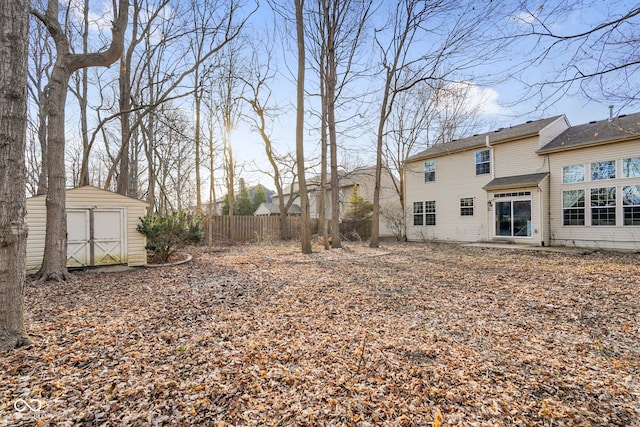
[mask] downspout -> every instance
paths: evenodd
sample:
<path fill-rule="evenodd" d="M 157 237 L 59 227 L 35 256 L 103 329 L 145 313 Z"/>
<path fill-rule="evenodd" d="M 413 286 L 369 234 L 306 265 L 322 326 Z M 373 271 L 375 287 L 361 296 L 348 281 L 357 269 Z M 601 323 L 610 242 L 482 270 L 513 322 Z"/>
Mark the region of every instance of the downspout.
<path fill-rule="evenodd" d="M 495 215 L 494 211 L 493 202 L 492 206 L 488 215 L 487 216 L 487 232 L 486 241 L 493 240 L 496 233 L 495 226 Z M 492 147 L 490 143 L 489 135 L 487 133 L 485 140 L 485 146 L 489 149 L 490 155 L 490 164 L 491 180 L 495 179 L 495 168 L 494 155 Z M 486 192 L 487 196 L 488 203 L 491 203 L 491 201 L 488 196 L 490 192 Z"/>
<path fill-rule="evenodd" d="M 403 166 L 400 171 L 401 175 L 401 179 L 403 183 L 402 190 L 402 202 L 401 209 L 403 213 L 403 235 L 401 238 L 402 241 L 408 241 L 407 230 L 408 232 L 408 218 L 406 204 L 407 206 L 406 191 L 407 184 L 406 179 L 406 163 L 403 162 Z"/>
<path fill-rule="evenodd" d="M 495 168 L 494 155 L 492 147 L 490 143 L 489 137 L 488 133 L 486 136 L 485 144 L 488 149 L 489 149 L 490 153 L 490 165 L 491 175 L 492 181 L 495 177 Z"/>
<path fill-rule="evenodd" d="M 546 224 L 549 230 L 549 246 L 552 246 L 551 242 L 552 238 L 551 233 L 552 228 L 551 227 L 551 207 L 552 203 L 551 198 L 551 170 L 550 155 L 548 154 L 546 156 L 547 158 L 547 162 L 549 166 L 549 181 L 547 191 L 548 195 L 547 208 L 547 224 Z M 543 241 L 544 239 L 544 234 L 543 236 Z"/>

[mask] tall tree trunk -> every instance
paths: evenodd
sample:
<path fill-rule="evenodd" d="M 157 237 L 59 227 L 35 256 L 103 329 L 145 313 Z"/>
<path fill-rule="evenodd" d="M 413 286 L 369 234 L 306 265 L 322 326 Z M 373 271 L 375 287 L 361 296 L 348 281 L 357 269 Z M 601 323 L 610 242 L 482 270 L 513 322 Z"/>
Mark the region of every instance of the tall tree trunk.
<path fill-rule="evenodd" d="M 67 255 L 67 229 L 65 205 L 66 200 L 65 185 L 66 181 L 65 170 L 65 107 L 67 95 L 67 88 L 70 76 L 63 56 L 58 55 L 52 73 L 48 87 L 48 151 L 49 165 L 47 173 L 48 189 L 46 197 L 46 225 L 44 257 L 38 275 L 44 280 L 65 280 L 69 277 L 66 265 Z"/>
<path fill-rule="evenodd" d="M 46 230 L 43 262 L 38 274 L 41 280 L 66 280 L 68 273 L 66 265 L 67 231 L 65 204 L 65 108 L 68 84 L 71 74 L 80 69 L 92 66 L 109 66 L 121 56 L 123 49 L 124 35 L 128 20 L 129 0 L 119 0 L 118 10 L 114 10 L 111 46 L 99 53 L 71 54 L 69 42 L 58 20 L 59 7 L 58 0 L 49 0 L 44 14 L 35 10 L 31 11 L 47 28 L 56 45 L 56 60 L 54 64 L 48 88 L 47 100 L 48 104 L 48 156 L 49 160 L 48 175 L 48 192 L 46 198 Z"/>
<path fill-rule="evenodd" d="M 30 340 L 26 333 L 23 319 L 27 226 L 24 218 L 26 210 L 25 193 L 26 181 L 24 160 L 26 141 L 27 109 L 27 48 L 28 44 L 29 0 L 0 0 L 0 195 L 0 275 L 0 352 L 29 344 Z"/>
<path fill-rule="evenodd" d="M 320 185 L 318 202 L 319 216 L 322 231 L 324 250 L 330 249 L 329 236 L 329 231 L 326 212 L 327 164 L 327 105 L 326 82 L 325 76 L 326 70 L 326 58 L 325 49 L 321 50 L 319 67 L 321 76 L 320 77 L 321 111 L 321 162 Z"/>
<path fill-rule="evenodd" d="M 48 112 L 46 95 L 43 91 L 39 97 L 38 134 L 38 139 L 41 150 L 41 166 L 38 178 L 37 195 L 42 195 L 47 193 L 48 156 L 47 143 L 47 120 Z"/>
<path fill-rule="evenodd" d="M 337 31 L 339 31 L 338 24 L 335 19 L 337 4 L 330 5 L 326 2 L 323 2 L 323 11 L 326 31 L 325 76 L 326 83 L 325 90 L 326 117 L 328 129 L 329 143 L 330 169 L 331 207 L 331 248 L 341 248 L 340 229 L 340 188 L 338 172 L 337 145 L 337 137 L 335 111 L 337 78 L 336 39 L 335 39 Z"/>
<path fill-rule="evenodd" d="M 201 167 L 201 144 L 200 139 L 201 131 L 200 126 L 201 116 L 200 118 L 201 110 L 201 103 L 203 91 L 203 88 L 199 81 L 200 80 L 199 71 L 199 67 L 196 67 L 194 79 L 196 83 L 196 86 L 194 91 L 195 111 L 195 133 L 194 137 L 195 149 L 195 168 L 196 190 L 196 211 L 198 214 L 202 213 L 201 182 L 200 165 Z"/>
<path fill-rule="evenodd" d="M 297 47 L 298 58 L 297 65 L 297 86 L 296 109 L 296 158 L 298 170 L 299 193 L 301 208 L 301 251 L 304 255 L 312 253 L 311 240 L 311 225 L 305 173 L 304 144 L 304 102 L 305 68 L 306 64 L 305 55 L 305 43 L 303 11 L 304 0 L 294 0 L 295 5 L 296 23 Z"/>
<path fill-rule="evenodd" d="M 81 136 L 83 149 L 79 180 L 79 186 L 90 185 L 88 167 L 82 167 L 89 163 L 90 149 L 88 130 L 88 115 L 87 111 L 88 105 L 88 69 L 84 67 L 81 71 L 80 89 L 78 95 L 81 119 Z M 83 49 L 82 53 L 88 53 L 89 21 L 89 0 L 84 0 L 83 28 L 82 41 Z"/>
<path fill-rule="evenodd" d="M 120 61 L 119 90 L 120 88 L 119 101 L 121 128 L 121 148 L 119 172 L 117 182 L 117 192 L 123 195 L 127 195 L 128 191 L 130 175 L 130 150 L 131 128 L 130 115 L 131 101 L 130 71 L 127 59 Z"/>

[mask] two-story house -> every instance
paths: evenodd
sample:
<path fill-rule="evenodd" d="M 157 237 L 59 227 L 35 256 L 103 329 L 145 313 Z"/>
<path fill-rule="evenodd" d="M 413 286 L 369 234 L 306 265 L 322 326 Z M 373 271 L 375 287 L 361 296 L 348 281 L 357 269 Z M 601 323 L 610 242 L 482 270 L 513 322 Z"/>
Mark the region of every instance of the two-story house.
<path fill-rule="evenodd" d="M 404 169 L 406 183 L 407 239 L 472 242 L 483 241 L 509 241 L 534 245 L 571 245 L 585 247 L 636 249 L 640 248 L 640 113 L 571 127 L 564 115 L 526 123 L 434 146 L 413 156 L 406 161 Z"/>

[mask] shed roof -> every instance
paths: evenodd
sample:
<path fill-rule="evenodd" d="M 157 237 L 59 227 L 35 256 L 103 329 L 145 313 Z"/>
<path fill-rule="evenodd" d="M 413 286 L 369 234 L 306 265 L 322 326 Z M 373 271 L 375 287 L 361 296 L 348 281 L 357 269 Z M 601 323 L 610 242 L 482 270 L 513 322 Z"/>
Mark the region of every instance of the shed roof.
<path fill-rule="evenodd" d="M 496 178 L 486 184 L 483 188 L 484 190 L 489 191 L 512 188 L 518 188 L 538 186 L 549 173 L 547 171 L 542 173 L 529 174 Z"/>
<path fill-rule="evenodd" d="M 629 139 L 640 138 L 640 112 L 628 115 L 621 115 L 611 120 L 594 121 L 586 124 L 571 127 L 567 129 L 536 152 L 540 154 L 544 154 L 581 148 L 589 146 L 605 144 Z"/>
<path fill-rule="evenodd" d="M 105 196 L 109 197 L 112 201 L 113 198 L 120 198 L 127 201 L 129 203 L 136 203 L 148 206 L 148 202 L 141 200 L 128 196 L 122 195 L 118 193 L 113 192 L 97 187 L 89 185 L 82 186 L 73 188 L 69 188 L 65 190 L 65 194 L 68 193 L 90 193 L 95 195 L 96 197 Z M 46 195 L 36 195 L 27 199 L 32 199 L 36 200 L 39 198 L 46 198 Z"/>
<path fill-rule="evenodd" d="M 488 136 L 490 144 L 500 143 L 532 136 L 538 135 L 541 130 L 562 116 L 555 116 L 553 117 L 532 121 L 528 121 L 522 124 L 505 128 L 501 128 L 494 131 L 479 134 L 442 144 L 438 144 L 431 147 L 408 158 L 405 162 L 411 162 L 441 156 L 484 146 Z"/>

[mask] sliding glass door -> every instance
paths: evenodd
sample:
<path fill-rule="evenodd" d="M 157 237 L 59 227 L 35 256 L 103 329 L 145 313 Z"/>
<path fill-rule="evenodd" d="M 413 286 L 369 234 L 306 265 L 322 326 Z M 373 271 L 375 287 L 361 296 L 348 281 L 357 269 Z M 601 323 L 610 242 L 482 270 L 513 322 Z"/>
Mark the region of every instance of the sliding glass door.
<path fill-rule="evenodd" d="M 512 200 L 510 201 L 498 201 L 495 205 L 495 232 L 496 236 L 522 237 L 531 237 L 531 200 Z"/>

